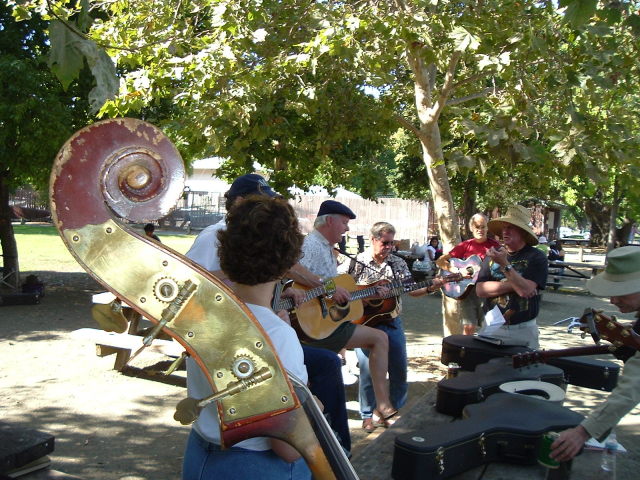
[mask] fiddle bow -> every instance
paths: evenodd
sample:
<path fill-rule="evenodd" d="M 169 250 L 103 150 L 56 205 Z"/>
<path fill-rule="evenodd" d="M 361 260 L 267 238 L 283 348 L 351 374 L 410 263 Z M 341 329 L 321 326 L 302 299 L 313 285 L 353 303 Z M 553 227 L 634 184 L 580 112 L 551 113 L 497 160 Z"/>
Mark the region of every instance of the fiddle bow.
<path fill-rule="evenodd" d="M 321 414 L 313 410 L 313 400 L 304 398 L 306 386 L 289 379 L 278 358 L 268 337 L 251 312 L 226 285 L 197 265 L 176 252 L 128 229 L 118 218 L 144 223 L 168 214 L 183 191 L 184 169 L 180 155 L 168 138 L 153 125 L 136 119 L 124 118 L 98 122 L 75 133 L 61 148 L 55 160 L 50 179 L 50 195 L 53 220 L 67 248 L 88 273 L 131 307 L 155 324 L 153 331 L 143 342 L 147 345 L 161 331 L 178 341 L 199 365 L 211 384 L 214 395 L 206 399 L 187 399 L 180 402 L 176 418 L 187 424 L 195 419 L 199 408 L 213 401 L 217 404 L 223 446 L 230 446 L 242 440 L 257 436 L 268 436 L 286 441 L 298 450 L 317 479 L 357 478 L 343 451 L 332 442 L 332 434 Z"/>

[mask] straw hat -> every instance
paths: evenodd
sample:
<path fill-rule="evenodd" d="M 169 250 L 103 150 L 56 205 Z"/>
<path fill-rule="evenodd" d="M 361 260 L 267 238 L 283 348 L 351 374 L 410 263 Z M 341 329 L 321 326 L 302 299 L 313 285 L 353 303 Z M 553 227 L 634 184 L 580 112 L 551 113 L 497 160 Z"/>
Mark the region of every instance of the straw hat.
<path fill-rule="evenodd" d="M 533 246 L 539 243 L 537 237 L 529 225 L 531 217 L 529 210 L 525 207 L 520 205 L 513 205 L 508 208 L 506 215 L 489 221 L 488 228 L 490 232 L 497 236 L 501 236 L 503 227 L 505 223 L 513 225 L 520 228 L 526 233 L 525 237 L 525 241 L 528 245 Z"/>
<path fill-rule="evenodd" d="M 636 246 L 625 246 L 613 250 L 607 254 L 607 264 L 604 271 L 593 278 L 587 281 L 586 285 L 590 292 L 599 296 L 620 296 L 640 292 L 640 248 Z"/>

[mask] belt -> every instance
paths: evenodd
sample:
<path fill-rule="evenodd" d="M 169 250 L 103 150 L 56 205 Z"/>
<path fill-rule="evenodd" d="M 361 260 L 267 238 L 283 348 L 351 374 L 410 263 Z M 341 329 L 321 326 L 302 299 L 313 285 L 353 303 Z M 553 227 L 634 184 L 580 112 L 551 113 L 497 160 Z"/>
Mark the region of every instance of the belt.
<path fill-rule="evenodd" d="M 524 328 L 532 326 L 536 324 L 536 319 L 520 322 L 513 324 L 505 324 L 504 326 L 508 328 Z"/>

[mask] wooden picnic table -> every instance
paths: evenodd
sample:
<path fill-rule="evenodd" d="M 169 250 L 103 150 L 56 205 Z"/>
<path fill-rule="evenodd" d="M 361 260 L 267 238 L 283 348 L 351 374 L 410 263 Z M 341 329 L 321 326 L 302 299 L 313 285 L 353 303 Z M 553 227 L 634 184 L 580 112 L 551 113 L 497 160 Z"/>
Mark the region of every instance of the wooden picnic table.
<path fill-rule="evenodd" d="M 602 264 L 584 262 L 571 262 L 549 261 L 549 268 L 550 270 L 549 275 L 566 277 L 588 279 L 593 277 L 606 267 Z M 555 273 L 551 271 L 553 269 L 562 269 L 569 270 L 571 273 Z M 587 270 L 591 270 L 590 276 L 577 269 Z"/>
<path fill-rule="evenodd" d="M 127 331 L 123 333 L 108 332 L 103 330 L 85 328 L 73 332 L 78 337 L 90 338 L 96 343 L 96 355 L 102 357 L 115 354 L 114 370 L 121 371 L 127 365 L 132 355 L 142 346 L 144 337 L 148 334 L 149 328 L 141 328 L 140 323 L 143 318 L 139 313 L 127 305 L 122 304 L 122 313 L 128 324 Z M 165 335 L 153 340 L 146 350 L 153 351 L 172 357 L 183 358 L 184 348 L 177 342 Z M 109 292 L 105 292 L 93 296 L 94 303 L 109 303 L 117 298 Z"/>

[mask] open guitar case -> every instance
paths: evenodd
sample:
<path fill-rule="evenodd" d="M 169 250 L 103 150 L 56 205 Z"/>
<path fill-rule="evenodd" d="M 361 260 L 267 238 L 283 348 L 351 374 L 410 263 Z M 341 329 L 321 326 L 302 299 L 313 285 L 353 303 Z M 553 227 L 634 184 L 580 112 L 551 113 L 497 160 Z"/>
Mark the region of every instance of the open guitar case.
<path fill-rule="evenodd" d="M 441 354 L 441 363 L 447 365 L 452 362 L 457 363 L 463 371 L 474 371 L 478 365 L 485 363 L 494 358 L 511 357 L 519 353 L 532 352 L 528 347 L 520 346 L 508 346 L 496 345 L 478 340 L 472 336 L 464 335 L 454 335 L 443 338 Z M 614 362 L 595 359 L 589 356 L 577 356 L 573 357 L 550 358 L 546 364 L 563 369 L 566 383 L 577 386 L 607 391 L 611 391 L 615 388 L 620 371 L 620 366 Z"/>
<path fill-rule="evenodd" d="M 392 478 L 398 480 L 445 479 L 482 465 L 494 462 L 499 462 L 523 465 L 532 465 L 536 463 L 538 448 L 543 434 L 550 430 L 560 431 L 580 424 L 584 416 L 554 403 L 520 394 L 497 393 L 481 403 L 466 406 L 463 411 L 464 419 L 396 436 L 392 469 Z"/>
<path fill-rule="evenodd" d="M 474 372 L 463 371 L 453 378 L 446 378 L 438 382 L 435 408 L 438 412 L 457 417 L 461 415 L 465 406 L 483 401 L 491 395 L 500 392 L 500 385 L 507 382 L 526 380 L 538 380 L 556 385 L 564 390 L 566 386 L 563 370 L 557 367 L 541 364 L 536 364 L 520 368 L 513 368 L 511 359 L 505 358 L 493 358 L 486 363 L 478 365 Z"/>

